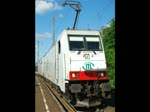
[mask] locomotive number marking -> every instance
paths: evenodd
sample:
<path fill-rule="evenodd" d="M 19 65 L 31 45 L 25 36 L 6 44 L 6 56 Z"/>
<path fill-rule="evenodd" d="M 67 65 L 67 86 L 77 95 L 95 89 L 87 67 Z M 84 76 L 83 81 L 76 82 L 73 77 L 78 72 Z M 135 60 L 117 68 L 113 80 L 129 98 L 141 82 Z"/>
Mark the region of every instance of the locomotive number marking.
<path fill-rule="evenodd" d="M 82 56 L 86 58 L 84 59 L 90 59 L 90 55 L 89 54 L 85 54 Z"/>

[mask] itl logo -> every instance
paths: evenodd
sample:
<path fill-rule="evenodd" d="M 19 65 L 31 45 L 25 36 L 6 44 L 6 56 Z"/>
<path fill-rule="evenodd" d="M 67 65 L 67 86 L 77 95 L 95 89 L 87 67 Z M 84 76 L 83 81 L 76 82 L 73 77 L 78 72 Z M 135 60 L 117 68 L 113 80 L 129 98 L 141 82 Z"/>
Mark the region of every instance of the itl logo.
<path fill-rule="evenodd" d="M 94 66 L 96 65 L 92 64 L 94 63 L 88 62 L 86 63 L 81 67 L 85 70 L 91 70 L 93 65 Z"/>

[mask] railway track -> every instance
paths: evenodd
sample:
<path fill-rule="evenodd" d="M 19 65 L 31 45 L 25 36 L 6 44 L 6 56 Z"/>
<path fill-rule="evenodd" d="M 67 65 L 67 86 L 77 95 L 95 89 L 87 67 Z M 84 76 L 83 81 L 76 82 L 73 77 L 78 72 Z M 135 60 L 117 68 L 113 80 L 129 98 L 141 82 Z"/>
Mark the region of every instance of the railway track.
<path fill-rule="evenodd" d="M 58 92 L 56 92 L 55 88 L 52 87 L 49 82 L 44 80 L 44 79 L 39 76 L 37 77 L 42 83 L 43 81 L 43 83 L 52 94 L 55 98 L 59 104 L 60 107 L 61 105 L 61 107 L 64 111 L 65 112 L 115 112 L 115 108 L 113 107 L 109 107 L 111 106 L 106 107 L 106 106 L 101 108 L 101 109 L 96 107 L 88 108 L 78 108 L 74 107 L 70 104 L 64 100 Z M 110 110 L 112 111 L 109 111 Z"/>
<path fill-rule="evenodd" d="M 43 80 L 43 79 L 38 77 L 38 79 L 42 81 L 48 89 L 54 96 L 57 100 L 62 108 L 63 108 L 65 112 L 77 112 L 77 110 L 72 106 L 70 105 L 72 104 L 67 103 L 61 96 L 61 95 L 57 93 L 55 89 L 51 87 L 51 86 L 48 82 Z"/>

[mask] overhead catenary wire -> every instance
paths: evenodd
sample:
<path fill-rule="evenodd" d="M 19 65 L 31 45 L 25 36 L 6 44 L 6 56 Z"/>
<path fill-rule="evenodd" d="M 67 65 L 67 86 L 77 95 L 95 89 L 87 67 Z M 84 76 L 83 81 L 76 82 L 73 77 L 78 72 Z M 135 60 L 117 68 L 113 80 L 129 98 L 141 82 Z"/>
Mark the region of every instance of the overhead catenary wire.
<path fill-rule="evenodd" d="M 101 26 L 102 16 L 103 13 L 106 12 L 106 10 L 109 9 L 111 7 L 107 7 L 113 4 L 111 3 L 115 0 L 109 0 L 98 12 L 96 16 L 98 17 L 99 23 L 100 24 L 95 24 Z M 105 11 L 103 10 L 105 9 Z M 107 8 L 107 9 L 106 9 L 106 8 Z"/>
<path fill-rule="evenodd" d="M 101 14 L 104 13 L 102 11 L 106 8 L 110 8 L 108 6 L 115 0 L 110 0 L 106 3 L 108 4 L 103 5 L 105 6 L 103 7 L 99 10 L 97 14 Z M 101 13 L 101 12 L 102 12 L 103 13 Z"/>

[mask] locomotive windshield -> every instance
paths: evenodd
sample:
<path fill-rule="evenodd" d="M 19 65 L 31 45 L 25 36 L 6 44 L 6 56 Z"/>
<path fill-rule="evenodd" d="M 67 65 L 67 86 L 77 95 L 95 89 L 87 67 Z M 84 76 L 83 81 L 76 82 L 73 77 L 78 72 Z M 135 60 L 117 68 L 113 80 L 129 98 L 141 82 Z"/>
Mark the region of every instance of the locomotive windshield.
<path fill-rule="evenodd" d="M 84 42 L 83 37 L 71 37 L 69 38 L 70 50 L 74 50 L 72 51 L 76 50 L 74 51 L 78 50 L 82 50 L 85 49 L 84 44 Z"/>
<path fill-rule="evenodd" d="M 102 49 L 100 41 L 99 36 L 69 36 L 69 49 L 72 51 L 101 51 Z"/>

